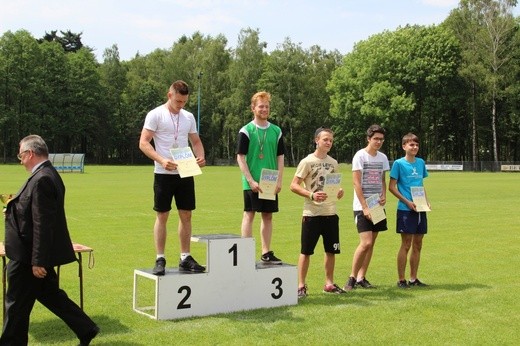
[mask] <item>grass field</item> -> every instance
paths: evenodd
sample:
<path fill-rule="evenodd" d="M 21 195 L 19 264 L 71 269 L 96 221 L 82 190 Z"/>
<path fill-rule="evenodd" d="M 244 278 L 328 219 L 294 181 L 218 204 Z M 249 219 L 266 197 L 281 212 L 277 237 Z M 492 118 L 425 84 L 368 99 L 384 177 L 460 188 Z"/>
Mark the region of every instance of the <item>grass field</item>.
<path fill-rule="evenodd" d="M 387 208 L 389 230 L 379 236 L 367 278 L 379 288 L 367 291 L 358 289 L 340 296 L 321 293 L 324 279 L 321 241 L 312 259 L 308 277 L 309 296 L 294 306 L 241 312 L 171 321 L 157 321 L 132 311 L 133 269 L 152 267 L 155 257 L 152 239 L 154 216 L 152 209 L 152 165 L 146 166 L 87 166 L 84 174 L 74 173 L 62 174 L 67 188 L 66 205 L 69 227 L 73 240 L 94 248 L 95 266 L 85 270 L 85 310 L 100 326 L 102 331 L 92 345 L 321 345 L 347 343 L 398 345 L 416 344 L 437 345 L 514 345 L 520 338 L 520 305 L 517 300 L 520 295 L 520 219 L 518 212 L 520 189 L 520 173 L 488 173 L 432 172 L 425 182 L 433 210 L 429 215 L 429 232 L 424 241 L 419 277 L 431 287 L 403 291 L 396 287 L 396 254 L 400 241 L 394 230 L 396 199 L 389 194 Z M 193 234 L 228 233 L 240 234 L 242 199 L 239 168 L 235 167 L 205 167 L 203 175 L 196 178 L 197 208 L 193 216 Z M 274 218 L 273 250 L 286 262 L 296 264 L 299 252 L 300 222 L 303 200 L 288 190 L 295 168 L 287 168 L 284 175 L 284 186 L 280 196 L 280 211 Z M 337 258 L 335 277 L 338 284 L 343 287 L 350 272 L 352 255 L 358 241 L 352 217 L 352 188 L 350 182 L 350 167 L 342 165 L 345 181 L 346 197 L 338 203 L 342 252 Z M 66 325 L 37 303 L 32 314 L 29 345 L 75 345 L 78 341 Z M 4 164 L 0 169 L 0 193 L 15 193 L 28 176 L 22 166 Z M 61 284 L 74 300 L 79 301 L 77 267 L 72 264 L 61 268 Z M 169 263 L 175 263 L 179 252 L 176 232 L 177 218 L 172 213 L 167 249 Z M 205 245 L 193 244 L 192 252 L 196 258 L 205 258 Z M 254 230 L 259 258 L 258 216 Z"/>

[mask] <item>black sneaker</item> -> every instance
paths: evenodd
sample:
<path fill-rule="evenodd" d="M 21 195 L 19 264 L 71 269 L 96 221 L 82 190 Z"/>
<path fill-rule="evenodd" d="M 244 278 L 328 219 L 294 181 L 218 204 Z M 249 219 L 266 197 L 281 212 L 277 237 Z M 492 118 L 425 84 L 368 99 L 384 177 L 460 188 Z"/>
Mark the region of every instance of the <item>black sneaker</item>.
<path fill-rule="evenodd" d="M 165 271 L 166 261 L 164 257 L 160 257 L 156 259 L 155 265 L 152 272 L 155 276 L 156 275 L 160 276 L 165 275 Z"/>
<path fill-rule="evenodd" d="M 343 288 L 344 291 L 350 291 L 354 289 L 356 285 L 356 279 L 357 278 L 350 276 L 347 282 Z"/>
<path fill-rule="evenodd" d="M 357 281 L 356 284 L 356 286 L 359 286 L 365 289 L 371 289 L 376 288 L 365 278 L 364 277 L 361 281 Z"/>
<path fill-rule="evenodd" d="M 282 260 L 281 260 L 275 256 L 273 251 L 269 251 L 261 256 L 261 261 L 267 264 L 271 264 L 275 265 L 282 264 Z"/>
<path fill-rule="evenodd" d="M 182 271 L 199 272 L 203 272 L 205 271 L 205 267 L 198 264 L 196 260 L 190 255 L 191 256 L 187 256 L 184 260 L 180 260 L 179 263 L 179 270 Z"/>
<path fill-rule="evenodd" d="M 342 289 L 336 284 L 331 284 L 333 285 L 325 285 L 323 289 L 324 294 L 325 293 L 340 294 L 346 293 L 346 291 Z"/>
<path fill-rule="evenodd" d="M 418 279 L 415 279 L 415 281 L 409 281 L 408 284 L 410 287 L 415 286 L 420 287 L 424 287 L 428 286 L 428 285 L 422 282 Z"/>
<path fill-rule="evenodd" d="M 401 288 L 402 289 L 409 289 L 410 287 L 407 282 L 406 280 L 401 280 L 397 282 L 397 287 Z"/>
<path fill-rule="evenodd" d="M 304 298 L 307 297 L 307 285 L 302 286 L 304 287 L 299 287 L 298 290 L 298 299 Z"/>

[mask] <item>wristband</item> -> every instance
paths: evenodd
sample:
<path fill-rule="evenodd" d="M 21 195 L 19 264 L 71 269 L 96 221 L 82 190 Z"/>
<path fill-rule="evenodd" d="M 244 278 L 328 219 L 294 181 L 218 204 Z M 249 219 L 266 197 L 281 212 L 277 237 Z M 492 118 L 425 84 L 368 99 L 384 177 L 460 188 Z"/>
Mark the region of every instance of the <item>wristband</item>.
<path fill-rule="evenodd" d="M 312 202 L 314 199 L 313 200 L 314 194 L 315 193 L 311 192 L 309 197 Z"/>

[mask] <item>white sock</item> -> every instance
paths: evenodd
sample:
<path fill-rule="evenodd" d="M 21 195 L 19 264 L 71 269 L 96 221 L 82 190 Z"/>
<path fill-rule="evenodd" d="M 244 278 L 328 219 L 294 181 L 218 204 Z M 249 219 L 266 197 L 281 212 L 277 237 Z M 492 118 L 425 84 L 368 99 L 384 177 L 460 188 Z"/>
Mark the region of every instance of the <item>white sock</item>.
<path fill-rule="evenodd" d="M 156 259 L 158 259 L 162 257 L 163 258 L 165 258 L 165 255 L 163 254 L 157 254 L 156 257 Z"/>
<path fill-rule="evenodd" d="M 181 253 L 180 258 L 181 260 L 185 260 L 189 255 L 190 257 L 190 252 L 186 252 L 188 253 Z"/>

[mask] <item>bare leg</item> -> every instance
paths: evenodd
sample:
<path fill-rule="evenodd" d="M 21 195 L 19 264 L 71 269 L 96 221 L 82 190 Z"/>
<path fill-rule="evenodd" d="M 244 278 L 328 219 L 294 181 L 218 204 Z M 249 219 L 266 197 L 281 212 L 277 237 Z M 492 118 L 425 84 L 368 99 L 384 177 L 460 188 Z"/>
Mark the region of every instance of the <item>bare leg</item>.
<path fill-rule="evenodd" d="M 192 231 L 191 219 L 192 213 L 190 210 L 178 210 L 179 218 L 178 233 L 180 244 L 180 253 L 190 253 L 190 246 Z"/>
<path fill-rule="evenodd" d="M 310 263 L 310 256 L 308 255 L 300 254 L 298 262 L 298 278 L 299 282 L 298 286 L 299 288 L 304 286 L 306 282 L 306 278 L 308 271 L 308 270 Z"/>
<path fill-rule="evenodd" d="M 418 278 L 417 277 L 418 270 L 420 259 L 420 255 L 422 247 L 422 245 L 423 235 L 421 235 L 415 234 L 417 235 L 413 235 L 412 246 L 412 250 L 411 252 L 409 262 L 410 260 L 410 280 L 413 281 Z"/>
<path fill-rule="evenodd" d="M 350 275 L 355 278 L 357 277 L 360 270 L 365 260 L 365 257 L 372 247 L 373 236 L 372 235 L 373 232 L 367 231 L 369 232 L 363 232 L 359 233 L 360 242 L 356 249 L 354 253 L 352 265 L 352 271 Z"/>
<path fill-rule="evenodd" d="M 272 213 L 267 213 L 261 212 L 262 217 L 260 229 L 261 237 L 262 254 L 264 254 L 270 251 L 270 246 L 271 242 L 273 225 L 272 222 Z"/>
<path fill-rule="evenodd" d="M 365 257 L 360 269 L 357 273 L 356 277 L 358 281 L 364 278 L 365 278 L 372 257 L 375 244 L 378 234 L 378 232 L 365 232 L 367 233 L 371 233 L 372 239 L 372 241 L 370 247 L 366 253 Z"/>
<path fill-rule="evenodd" d="M 252 236 L 252 227 L 255 215 L 255 212 L 244 211 L 243 216 L 241 227 L 241 234 L 242 238 L 251 238 Z"/>
<path fill-rule="evenodd" d="M 412 235 L 408 234 L 401 234 L 401 244 L 397 257 L 397 269 L 398 273 L 399 281 L 401 281 L 405 280 L 405 272 L 407 260 L 407 255 L 410 248 L 412 239 Z"/>
<path fill-rule="evenodd" d="M 169 215 L 169 212 L 157 212 L 156 216 L 156 220 L 154 226 L 154 241 L 157 254 L 165 254 L 166 236 L 167 232 L 166 227 Z"/>
<path fill-rule="evenodd" d="M 334 276 L 335 258 L 335 254 L 329 253 L 325 253 L 324 258 L 324 262 L 326 281 L 326 285 L 330 285 L 334 284 Z"/>

